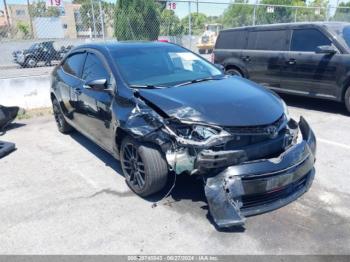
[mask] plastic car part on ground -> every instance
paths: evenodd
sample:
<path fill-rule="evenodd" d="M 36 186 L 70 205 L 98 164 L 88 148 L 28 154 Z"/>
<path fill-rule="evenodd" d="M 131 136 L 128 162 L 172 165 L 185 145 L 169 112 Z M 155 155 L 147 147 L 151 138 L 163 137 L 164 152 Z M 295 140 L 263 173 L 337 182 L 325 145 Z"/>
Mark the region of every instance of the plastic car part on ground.
<path fill-rule="evenodd" d="M 15 144 L 13 143 L 8 142 L 0 141 L 0 159 L 6 155 L 10 153 L 15 150 Z"/>
<path fill-rule="evenodd" d="M 19 107 L 9 107 L 1 106 L 0 104 L 0 135 L 4 133 L 5 132 L 5 128 L 15 119 L 18 113 L 19 109 Z M 14 150 L 15 150 L 15 144 L 13 143 L 8 142 L 0 141 L 0 158 L 1 158 L 8 154 Z"/>
<path fill-rule="evenodd" d="M 3 131 L 6 127 L 9 124 L 15 119 L 18 113 L 19 109 L 20 108 L 15 106 L 13 107 L 7 107 L 0 105 L 0 131 Z"/>

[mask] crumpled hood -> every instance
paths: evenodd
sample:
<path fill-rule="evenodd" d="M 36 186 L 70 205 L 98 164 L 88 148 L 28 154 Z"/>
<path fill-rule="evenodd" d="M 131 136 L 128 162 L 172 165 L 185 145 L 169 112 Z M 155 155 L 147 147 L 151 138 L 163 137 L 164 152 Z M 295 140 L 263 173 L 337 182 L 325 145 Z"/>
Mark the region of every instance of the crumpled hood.
<path fill-rule="evenodd" d="M 283 113 L 283 106 L 280 99 L 264 88 L 248 80 L 238 77 L 229 77 L 221 80 L 214 80 L 187 85 L 183 86 L 160 89 L 140 89 L 140 95 L 165 112 L 168 116 L 184 120 L 207 123 L 222 126 L 247 126 L 266 125 L 275 122 Z"/>

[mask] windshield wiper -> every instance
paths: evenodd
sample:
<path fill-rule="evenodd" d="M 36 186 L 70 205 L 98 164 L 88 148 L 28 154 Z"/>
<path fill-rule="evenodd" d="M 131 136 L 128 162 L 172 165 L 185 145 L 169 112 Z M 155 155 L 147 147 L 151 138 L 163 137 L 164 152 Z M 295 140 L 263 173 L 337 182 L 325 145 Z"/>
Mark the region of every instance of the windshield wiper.
<path fill-rule="evenodd" d="M 159 89 L 164 87 L 152 85 L 139 85 L 135 84 L 137 85 L 128 85 L 132 88 L 136 88 L 151 89 Z"/>
<path fill-rule="evenodd" d="M 214 80 L 219 80 L 223 78 L 206 77 L 208 78 L 196 79 L 185 82 L 179 84 L 174 86 L 174 87 L 183 86 L 191 84 L 196 83 L 207 81 Z"/>

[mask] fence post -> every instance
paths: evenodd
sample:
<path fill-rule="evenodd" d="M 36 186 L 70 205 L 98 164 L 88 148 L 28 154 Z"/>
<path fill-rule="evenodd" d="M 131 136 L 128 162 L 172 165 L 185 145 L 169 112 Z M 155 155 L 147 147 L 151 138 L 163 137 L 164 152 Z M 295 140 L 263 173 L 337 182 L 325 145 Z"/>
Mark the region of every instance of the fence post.
<path fill-rule="evenodd" d="M 93 0 L 90 0 L 91 4 L 91 8 L 93 23 L 94 37 L 95 39 L 96 37 L 96 25 L 94 11 Z"/>
<path fill-rule="evenodd" d="M 188 3 L 189 19 L 188 24 L 189 22 L 189 49 L 192 50 L 192 31 L 191 26 L 192 28 L 191 19 L 191 1 L 189 0 Z"/>
<path fill-rule="evenodd" d="M 329 3 L 326 8 L 326 21 L 329 21 L 330 11 L 330 9 L 331 7 Z"/>
<path fill-rule="evenodd" d="M 253 14 L 253 26 L 255 26 L 256 22 L 256 4 L 254 5 Z"/>
<path fill-rule="evenodd" d="M 33 24 L 31 11 L 30 7 L 30 3 L 29 0 L 27 0 L 27 4 L 28 12 L 30 27 L 31 32 L 31 36 L 34 40 L 34 33 Z"/>
<path fill-rule="evenodd" d="M 297 22 L 297 13 L 298 9 L 296 6 L 295 11 L 294 18 L 294 22 Z"/>
<path fill-rule="evenodd" d="M 105 40 L 105 35 L 104 20 L 104 14 L 102 8 L 101 0 L 99 0 L 99 6 L 100 18 L 101 28 L 103 40 Z"/>
<path fill-rule="evenodd" d="M 255 2 L 253 12 L 253 26 L 257 25 L 256 24 L 256 9 L 259 2 L 259 0 L 255 0 Z"/>

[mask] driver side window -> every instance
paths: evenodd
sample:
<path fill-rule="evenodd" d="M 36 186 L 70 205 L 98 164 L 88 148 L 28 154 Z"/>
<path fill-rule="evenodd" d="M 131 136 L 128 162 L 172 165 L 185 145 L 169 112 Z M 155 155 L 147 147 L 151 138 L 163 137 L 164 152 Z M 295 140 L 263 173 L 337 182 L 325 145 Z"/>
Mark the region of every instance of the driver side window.
<path fill-rule="evenodd" d="M 332 44 L 331 40 L 323 34 L 323 33 L 316 29 L 297 29 L 293 31 L 293 33 L 291 43 L 291 51 L 310 52 L 315 52 L 318 46 L 328 46 Z"/>
<path fill-rule="evenodd" d="M 89 53 L 88 54 L 84 67 L 82 77 L 82 79 L 86 81 L 87 82 L 92 80 L 105 79 L 109 82 L 109 74 L 101 60 L 95 55 L 97 54 Z"/>

